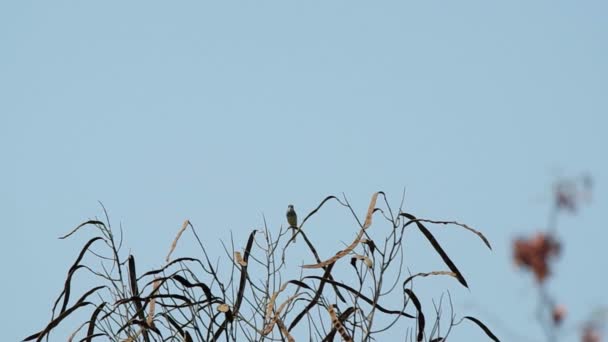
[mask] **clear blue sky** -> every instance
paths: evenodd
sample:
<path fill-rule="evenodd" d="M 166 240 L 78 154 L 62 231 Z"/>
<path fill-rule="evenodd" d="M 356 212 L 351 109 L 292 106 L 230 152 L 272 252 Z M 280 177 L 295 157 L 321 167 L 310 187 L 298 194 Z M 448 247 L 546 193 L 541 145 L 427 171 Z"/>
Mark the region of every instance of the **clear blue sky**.
<path fill-rule="evenodd" d="M 3 340 L 16 340 L 41 327 L 49 318 L 51 305 L 85 236 L 66 242 L 56 238 L 82 221 L 101 214 L 98 199 L 107 207 L 115 224 L 123 223 L 128 246 L 144 265 L 159 266 L 181 221 L 188 218 L 213 242 L 260 226 L 263 213 L 272 226 L 283 224 L 286 205 L 293 202 L 302 213 L 314 207 L 325 195 L 345 192 L 363 215 L 372 192 L 383 189 L 397 202 L 405 186 L 409 211 L 423 217 L 462 220 L 485 232 L 496 248 L 490 253 L 474 237 L 459 231 L 436 230 L 436 235 L 468 278 L 472 291 L 461 290 L 456 283 L 426 281 L 429 295 L 439 296 L 446 284 L 453 291 L 457 314 L 472 314 L 495 326 L 486 309 L 530 337 L 541 336 L 533 320 L 535 295 L 530 277 L 515 271 L 510 258 L 510 240 L 519 233 L 541 228 L 548 213 L 550 183 L 558 176 L 590 171 L 596 179 L 595 201 L 578 216 L 564 219 L 560 228 L 566 244 L 552 291 L 569 306 L 572 325 L 597 306 L 606 305 L 607 265 L 605 214 L 608 210 L 607 112 L 608 108 L 608 4 L 604 1 L 455 1 L 257 1 L 253 2 L 151 1 L 1 1 L 0 6 L 0 133 L 1 155 L 0 224 L 3 234 L 0 245 Z M 423 240 L 411 247 L 412 270 L 424 270 L 417 260 L 433 258 L 433 265 L 441 265 Z M 455 340 L 483 340 L 478 330 L 461 326 Z M 334 245 L 345 232 L 323 229 L 323 239 Z"/>

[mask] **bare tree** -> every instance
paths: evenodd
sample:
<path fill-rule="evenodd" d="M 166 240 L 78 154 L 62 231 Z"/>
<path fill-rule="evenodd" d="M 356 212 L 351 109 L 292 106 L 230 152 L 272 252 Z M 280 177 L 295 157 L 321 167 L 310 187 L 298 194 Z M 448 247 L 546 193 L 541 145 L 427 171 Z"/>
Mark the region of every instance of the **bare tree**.
<path fill-rule="evenodd" d="M 294 233 L 282 228 L 275 232 L 264 223 L 263 228 L 249 232 L 243 251 L 235 247 L 234 236 L 224 248 L 223 261 L 213 259 L 194 226 L 186 220 L 172 244 L 164 266 L 142 273 L 137 271 L 135 256 L 122 253 L 122 232 L 117 239 L 107 219 L 84 222 L 62 238 L 68 238 L 87 226 L 96 229 L 97 235 L 85 243 L 73 265 L 69 268 L 64 287 L 54 304 L 51 320 L 43 329 L 28 337 L 24 341 L 48 339 L 51 331 L 75 312 L 91 309 L 90 318 L 75 328 L 68 341 L 89 341 L 102 336 L 112 341 L 293 341 L 297 340 L 332 341 L 337 338 L 346 341 L 376 341 L 381 334 L 405 327 L 403 340 L 446 342 L 453 327 L 465 320 L 476 324 L 491 340 L 500 341 L 478 318 L 467 316 L 457 320 L 449 293 L 435 302 L 433 315 L 426 315 L 412 285 L 416 277 L 449 276 L 468 288 L 466 280 L 428 228 L 432 225 L 453 225 L 474 233 L 491 249 L 490 243 L 479 231 L 458 222 L 421 219 L 403 210 L 404 196 L 397 210 L 393 210 L 384 192 L 377 192 L 372 197 L 365 217 L 359 218 L 345 196 L 341 198 L 329 196 L 304 217 Z M 308 229 L 310 218 L 330 203 L 351 214 L 356 234 L 347 238 L 352 242 L 325 260 L 321 258 Z M 410 230 L 421 232 L 442 259 L 448 269 L 411 275 L 405 271 L 404 249 L 405 233 Z M 193 235 L 201 250 L 200 257 L 170 258 L 179 240 L 186 230 Z M 74 301 L 71 293 L 73 276 L 78 272 L 90 272 L 99 282 Z M 290 261 L 290 253 L 296 241 L 309 252 L 310 264 L 296 265 Z M 85 265 L 83 258 L 87 252 L 100 261 L 100 267 Z M 446 324 L 441 323 L 446 304 L 450 304 Z M 434 324 L 427 324 L 427 319 L 434 319 Z"/>

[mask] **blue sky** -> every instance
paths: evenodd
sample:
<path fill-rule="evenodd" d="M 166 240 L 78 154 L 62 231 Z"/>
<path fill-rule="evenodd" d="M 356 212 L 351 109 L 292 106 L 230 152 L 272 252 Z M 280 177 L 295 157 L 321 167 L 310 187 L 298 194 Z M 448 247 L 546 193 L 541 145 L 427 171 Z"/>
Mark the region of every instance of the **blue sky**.
<path fill-rule="evenodd" d="M 495 315 L 526 336 L 541 336 L 533 320 L 535 295 L 530 278 L 514 269 L 510 257 L 510 242 L 518 234 L 541 228 L 548 213 L 550 184 L 555 178 L 590 171 L 596 181 L 594 201 L 577 216 L 563 218 L 560 229 L 566 248 L 551 290 L 569 306 L 571 332 L 592 308 L 608 305 L 605 289 L 607 263 L 604 213 L 608 210 L 606 145 L 608 72 L 607 5 L 605 1 L 515 1 L 501 2 L 471 1 L 377 2 L 350 1 L 162 2 L 3 1 L 0 5 L 0 143 L 3 158 L 0 225 L 4 234 L 0 251 L 5 280 L 0 282 L 5 318 L 4 338 L 15 340 L 39 328 L 48 319 L 52 301 L 62 287 L 64 276 L 85 237 L 63 242 L 56 238 L 87 218 L 102 215 L 98 201 L 103 201 L 115 223 L 122 223 L 129 248 L 144 265 L 159 266 L 174 235 L 184 219 L 189 218 L 212 241 L 243 233 L 262 224 L 262 214 L 275 227 L 283 223 L 286 205 L 293 202 L 301 213 L 314 208 L 325 195 L 346 193 L 363 216 L 372 192 L 383 189 L 397 202 L 405 186 L 409 211 L 423 217 L 461 220 L 485 232 L 496 248 L 488 253 L 474 237 L 459 231 L 435 231 L 468 279 L 472 291 L 461 290 L 455 282 L 429 282 L 428 294 L 438 296 L 446 286 L 453 291 L 457 313 L 479 316 L 492 326 Z M 420 239 L 411 248 L 414 269 L 422 270 L 426 259 L 437 258 Z M 456 340 L 482 340 L 478 331 L 461 325 Z M 323 240 L 335 245 L 345 233 L 323 229 Z"/>

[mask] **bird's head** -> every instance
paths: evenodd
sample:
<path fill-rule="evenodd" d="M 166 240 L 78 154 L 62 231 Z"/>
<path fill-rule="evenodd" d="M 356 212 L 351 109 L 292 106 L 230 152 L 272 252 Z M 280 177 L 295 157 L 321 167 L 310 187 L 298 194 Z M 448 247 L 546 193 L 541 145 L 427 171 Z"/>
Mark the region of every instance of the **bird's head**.
<path fill-rule="evenodd" d="M 294 206 L 291 204 L 288 205 L 288 210 L 294 210 Z"/>

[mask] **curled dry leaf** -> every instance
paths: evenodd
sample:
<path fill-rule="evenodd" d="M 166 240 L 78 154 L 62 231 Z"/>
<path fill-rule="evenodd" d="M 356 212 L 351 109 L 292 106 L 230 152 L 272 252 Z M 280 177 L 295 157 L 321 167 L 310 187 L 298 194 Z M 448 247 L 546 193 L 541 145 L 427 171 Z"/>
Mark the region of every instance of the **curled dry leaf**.
<path fill-rule="evenodd" d="M 166 258 L 166 262 L 169 262 L 172 253 L 175 249 L 177 245 L 177 243 L 183 233 L 186 229 L 190 223 L 189 220 L 185 220 L 181 228 L 178 232 L 171 246 L 168 254 Z"/>
<path fill-rule="evenodd" d="M 244 261 L 242 256 L 240 252 L 236 251 L 238 252 L 234 252 L 234 257 L 238 264 L 242 266 L 247 266 L 247 262 Z"/>
<path fill-rule="evenodd" d="M 375 244 L 373 240 L 366 239 L 362 239 L 361 242 L 363 244 L 367 245 L 369 249 L 371 254 L 373 255 L 376 248 Z"/>
<path fill-rule="evenodd" d="M 312 269 L 322 268 L 329 265 L 334 263 L 341 258 L 349 254 L 360 242 L 364 232 L 362 228 L 359 233 L 353 242 L 345 249 L 339 252 L 335 255 L 329 259 L 318 264 L 304 265 L 302 266 L 303 268 Z"/>
<path fill-rule="evenodd" d="M 358 260 L 362 260 L 368 268 L 372 268 L 373 264 L 370 258 L 366 256 L 358 254 L 354 254 L 356 255 L 354 257 Z"/>
<path fill-rule="evenodd" d="M 230 309 L 229 305 L 224 303 L 223 303 L 219 305 L 218 304 L 217 311 L 224 313 L 228 312 Z"/>

